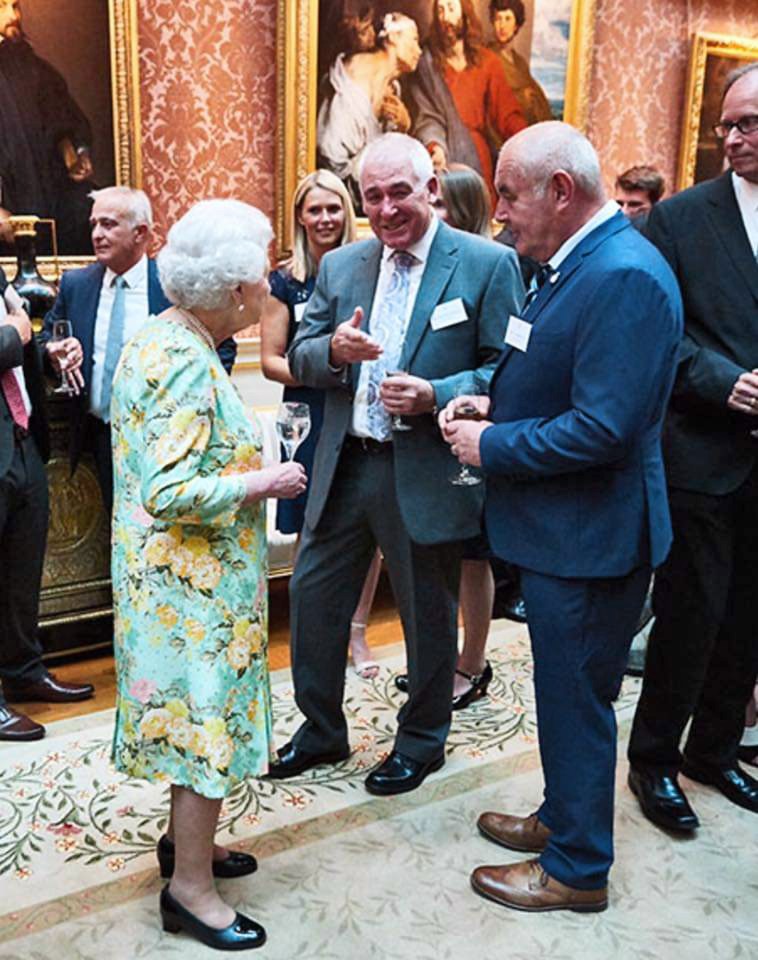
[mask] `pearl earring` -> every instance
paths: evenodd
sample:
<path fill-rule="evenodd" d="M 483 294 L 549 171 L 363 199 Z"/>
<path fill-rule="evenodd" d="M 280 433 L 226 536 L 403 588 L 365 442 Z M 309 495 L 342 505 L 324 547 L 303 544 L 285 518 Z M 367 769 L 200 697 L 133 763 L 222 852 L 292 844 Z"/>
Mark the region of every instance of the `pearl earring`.
<path fill-rule="evenodd" d="M 240 303 L 237 308 L 240 313 L 244 311 L 245 307 L 244 304 Z"/>

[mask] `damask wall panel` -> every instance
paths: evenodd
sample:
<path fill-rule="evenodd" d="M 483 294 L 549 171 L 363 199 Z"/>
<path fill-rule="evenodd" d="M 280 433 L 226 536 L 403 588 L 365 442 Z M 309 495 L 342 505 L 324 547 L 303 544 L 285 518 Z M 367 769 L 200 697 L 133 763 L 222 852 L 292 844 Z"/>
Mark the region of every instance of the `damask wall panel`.
<path fill-rule="evenodd" d="M 140 79 L 143 152 L 143 186 L 154 202 L 158 237 L 196 200 L 212 196 L 234 197 L 259 205 L 268 215 L 273 212 L 273 189 L 275 121 L 275 2 L 268 0 L 139 0 Z"/>
<path fill-rule="evenodd" d="M 697 30 L 748 36 L 758 36 L 758 17 L 755 0 L 641 0 L 632 4 L 625 0 L 597 0 L 596 40 L 592 79 L 589 134 L 599 150 L 605 176 L 610 187 L 618 172 L 635 163 L 653 163 L 662 171 L 670 188 L 674 187 L 682 124 L 682 115 L 691 35 Z"/>

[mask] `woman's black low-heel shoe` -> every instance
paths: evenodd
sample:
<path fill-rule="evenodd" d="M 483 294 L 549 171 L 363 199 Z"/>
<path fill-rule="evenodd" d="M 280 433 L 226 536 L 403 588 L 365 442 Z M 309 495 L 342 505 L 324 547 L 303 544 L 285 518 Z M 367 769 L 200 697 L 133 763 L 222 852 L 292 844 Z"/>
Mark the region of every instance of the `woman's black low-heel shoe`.
<path fill-rule="evenodd" d="M 255 921 L 237 912 L 234 921 L 227 927 L 219 929 L 206 925 L 174 899 L 165 886 L 160 895 L 160 908 L 163 930 L 173 934 L 183 931 L 202 943 L 212 948 L 228 951 L 251 949 L 263 946 L 266 941 L 265 929 Z"/>
<path fill-rule="evenodd" d="M 230 851 L 226 860 L 213 860 L 213 877 L 221 879 L 225 879 L 241 877 L 254 873 L 257 869 L 257 862 L 254 856 L 236 851 Z M 162 878 L 169 879 L 173 874 L 175 863 L 175 848 L 173 842 L 164 834 L 158 842 L 156 851 Z"/>
<path fill-rule="evenodd" d="M 452 706 L 453 711 L 463 709 L 475 701 L 486 696 L 489 685 L 493 677 L 493 672 L 489 661 L 486 661 L 484 669 L 481 674 L 470 674 L 456 669 L 456 673 L 467 679 L 472 686 L 465 692 L 453 697 Z"/>

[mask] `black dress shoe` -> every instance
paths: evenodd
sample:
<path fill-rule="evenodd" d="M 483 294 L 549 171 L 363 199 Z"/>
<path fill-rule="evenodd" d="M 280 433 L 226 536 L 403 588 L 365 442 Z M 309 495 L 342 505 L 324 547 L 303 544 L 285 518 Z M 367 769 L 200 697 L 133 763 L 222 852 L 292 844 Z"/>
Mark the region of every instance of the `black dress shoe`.
<path fill-rule="evenodd" d="M 452 706 L 453 711 L 464 709 L 472 703 L 486 696 L 489 685 L 493 677 L 493 672 L 490 663 L 486 660 L 484 669 L 481 674 L 469 674 L 463 671 L 456 669 L 457 674 L 467 679 L 471 685 L 469 689 L 458 695 L 453 697 Z"/>
<path fill-rule="evenodd" d="M 236 851 L 229 851 L 229 856 L 222 860 L 214 860 L 212 866 L 213 877 L 225 879 L 241 877 L 254 873 L 258 865 L 256 859 L 251 855 Z M 175 844 L 164 834 L 158 841 L 156 852 L 162 878 L 167 879 L 173 875 L 175 864 Z"/>
<path fill-rule="evenodd" d="M 692 833 L 699 825 L 699 820 L 689 804 L 675 777 L 641 770 L 630 767 L 628 777 L 629 787 L 638 799 L 642 812 L 651 822 L 664 829 L 682 833 Z"/>
<path fill-rule="evenodd" d="M 698 763 L 685 758 L 682 763 L 681 773 L 697 782 L 713 786 L 732 802 L 739 806 L 758 814 L 758 781 L 746 773 L 735 763 L 733 767 L 723 769 Z"/>
<path fill-rule="evenodd" d="M 444 753 L 430 761 L 424 762 L 418 761 L 393 750 L 386 759 L 369 774 L 365 781 L 367 791 L 375 795 L 392 795 L 411 791 L 422 784 L 427 775 L 441 768 L 445 761 Z"/>
<path fill-rule="evenodd" d="M 394 682 L 396 689 L 403 693 L 407 693 L 409 688 L 409 680 L 407 674 L 399 674 L 394 678 Z"/>
<path fill-rule="evenodd" d="M 13 703 L 36 701 L 57 703 L 62 702 L 75 702 L 89 699 L 94 694 L 94 686 L 90 684 L 73 684 L 57 680 L 52 674 L 47 674 L 41 678 L 30 682 L 20 683 L 14 683 L 10 681 L 4 681 L 4 687 L 6 698 Z"/>
<path fill-rule="evenodd" d="M 311 754 L 296 746 L 292 741 L 277 750 L 278 761 L 270 765 L 266 779 L 284 779 L 298 775 L 317 765 L 326 764 L 333 764 L 348 759 L 350 755 L 349 746 L 343 750 L 318 754 Z"/>
<path fill-rule="evenodd" d="M 524 624 L 527 623 L 527 613 L 525 601 L 522 596 L 518 595 L 511 600 L 502 605 L 500 611 L 500 615 L 515 622 Z"/>
<path fill-rule="evenodd" d="M 212 948 L 229 951 L 236 951 L 261 947 L 266 941 L 265 929 L 255 921 L 237 912 L 234 920 L 229 926 L 219 929 L 207 925 L 176 901 L 165 886 L 160 895 L 160 911 L 164 931 L 175 934 L 183 930 L 198 941 Z"/>
<path fill-rule="evenodd" d="M 0 741 L 17 742 L 24 742 L 42 739 L 45 734 L 45 728 L 25 715 L 18 713 L 2 703 L 0 707 Z"/>

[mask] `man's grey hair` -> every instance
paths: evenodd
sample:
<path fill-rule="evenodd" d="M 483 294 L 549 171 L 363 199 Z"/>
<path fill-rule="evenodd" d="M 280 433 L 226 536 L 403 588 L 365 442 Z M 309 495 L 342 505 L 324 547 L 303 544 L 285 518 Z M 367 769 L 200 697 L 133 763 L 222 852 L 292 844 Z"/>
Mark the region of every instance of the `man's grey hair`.
<path fill-rule="evenodd" d="M 434 177 L 434 168 L 429 153 L 419 140 L 398 132 L 389 132 L 371 141 L 364 150 L 360 160 L 358 172 L 361 183 L 366 164 L 383 158 L 392 159 L 401 156 L 407 159 L 412 169 L 416 180 L 419 185 L 424 185 Z"/>
<path fill-rule="evenodd" d="M 94 202 L 98 199 L 112 200 L 122 205 L 129 221 L 135 226 L 144 224 L 151 228 L 153 223 L 152 209 L 150 201 L 146 194 L 142 190 L 126 186 L 112 186 L 90 191 L 89 196 Z"/>
<path fill-rule="evenodd" d="M 736 68 L 728 73 L 725 80 L 722 96 L 722 100 L 732 86 L 744 76 L 758 69 L 758 61 L 753 61 Z"/>
<path fill-rule="evenodd" d="M 544 196 L 554 174 L 560 170 L 569 174 L 580 192 L 595 200 L 605 200 L 605 192 L 597 152 L 590 142 L 580 131 L 568 124 L 558 121 L 546 121 L 531 126 L 521 131 L 508 140 L 502 149 L 514 155 L 515 162 L 521 167 L 532 183 L 536 194 Z"/>
<path fill-rule="evenodd" d="M 210 199 L 196 203 L 169 231 L 166 244 L 158 254 L 157 261 L 161 284 L 168 297 L 174 304 L 187 309 L 199 308 L 209 310 L 226 308 L 231 301 L 231 292 L 241 283 L 257 283 L 268 273 L 268 250 L 273 234 L 269 220 L 260 210 L 248 204 L 233 199 Z"/>

